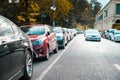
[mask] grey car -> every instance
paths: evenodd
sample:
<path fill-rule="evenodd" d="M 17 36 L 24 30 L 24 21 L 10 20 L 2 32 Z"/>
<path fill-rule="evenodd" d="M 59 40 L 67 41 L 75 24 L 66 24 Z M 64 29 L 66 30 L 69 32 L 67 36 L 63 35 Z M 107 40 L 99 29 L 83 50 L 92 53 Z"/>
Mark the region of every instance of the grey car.
<path fill-rule="evenodd" d="M 19 29 L 16 24 L 13 23 L 13 22 L 2 16 L 0 16 L 0 80 L 18 80 L 20 78 L 24 78 L 21 80 L 25 79 L 23 80 L 30 80 L 32 76 L 33 70 L 32 60 L 33 52 L 30 40 L 29 40 L 28 36 Z"/>

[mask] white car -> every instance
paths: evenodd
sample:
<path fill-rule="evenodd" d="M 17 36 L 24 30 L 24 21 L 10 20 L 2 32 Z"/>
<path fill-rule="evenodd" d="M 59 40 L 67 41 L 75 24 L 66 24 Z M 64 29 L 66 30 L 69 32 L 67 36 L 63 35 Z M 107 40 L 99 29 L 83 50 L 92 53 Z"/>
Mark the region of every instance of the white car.
<path fill-rule="evenodd" d="M 94 30 L 88 30 L 85 35 L 85 40 L 90 40 L 97 41 L 101 41 L 101 36 L 98 30 L 92 29 Z"/>
<path fill-rule="evenodd" d="M 114 31 L 111 35 L 111 40 L 118 42 L 120 41 L 120 31 L 118 30 Z"/>

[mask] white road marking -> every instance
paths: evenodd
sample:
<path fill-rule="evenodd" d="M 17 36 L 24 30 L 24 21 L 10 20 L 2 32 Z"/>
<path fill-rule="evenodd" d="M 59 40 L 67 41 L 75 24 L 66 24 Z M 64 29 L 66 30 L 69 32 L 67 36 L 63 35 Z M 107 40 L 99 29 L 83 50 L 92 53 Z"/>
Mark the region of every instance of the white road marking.
<path fill-rule="evenodd" d="M 116 64 L 112 64 L 117 68 L 120 72 L 120 65 Z"/>
<path fill-rule="evenodd" d="M 61 57 L 69 47 L 73 42 L 74 41 L 76 37 L 69 43 L 69 44 L 61 54 L 60 52 L 60 55 L 47 67 L 42 73 L 36 80 L 42 80 L 44 77 L 51 69 L 55 64 Z"/>

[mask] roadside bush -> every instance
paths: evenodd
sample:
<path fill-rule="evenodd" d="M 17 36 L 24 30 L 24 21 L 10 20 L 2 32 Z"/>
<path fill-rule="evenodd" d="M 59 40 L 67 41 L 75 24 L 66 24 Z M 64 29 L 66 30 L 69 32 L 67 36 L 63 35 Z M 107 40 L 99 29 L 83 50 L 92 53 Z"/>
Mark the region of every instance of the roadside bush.
<path fill-rule="evenodd" d="M 112 27 L 114 29 L 120 30 L 120 23 L 115 23 L 117 24 L 113 24 Z"/>

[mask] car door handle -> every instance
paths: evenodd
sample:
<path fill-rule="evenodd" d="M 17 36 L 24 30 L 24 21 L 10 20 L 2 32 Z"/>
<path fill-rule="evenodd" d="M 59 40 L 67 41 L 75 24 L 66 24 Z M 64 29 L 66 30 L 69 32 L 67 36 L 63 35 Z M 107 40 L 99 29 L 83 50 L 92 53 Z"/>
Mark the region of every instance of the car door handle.
<path fill-rule="evenodd" d="M 20 39 L 19 37 L 20 41 L 24 41 L 23 40 L 20 36 Z"/>
<path fill-rule="evenodd" d="M 3 47 L 7 47 L 7 45 L 6 41 L 2 41 L 2 45 Z"/>

